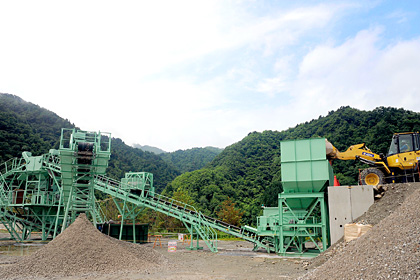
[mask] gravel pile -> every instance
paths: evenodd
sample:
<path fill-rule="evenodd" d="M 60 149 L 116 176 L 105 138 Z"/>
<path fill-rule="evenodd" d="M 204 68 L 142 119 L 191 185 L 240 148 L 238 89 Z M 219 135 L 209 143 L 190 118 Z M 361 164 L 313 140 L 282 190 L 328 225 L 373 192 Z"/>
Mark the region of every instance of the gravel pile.
<path fill-rule="evenodd" d="M 404 201 L 418 189 L 420 189 L 420 183 L 406 183 L 402 184 L 393 184 L 383 185 L 386 189 L 384 196 L 380 199 L 375 201 L 375 203 L 371 206 L 367 212 L 355 220 L 354 222 L 367 223 L 372 225 L 376 225 L 383 219 L 389 216 L 393 212 L 400 206 L 404 203 Z"/>
<path fill-rule="evenodd" d="M 101 233 L 90 223 L 85 214 L 81 214 L 63 233 L 59 235 L 52 241 L 31 255 L 22 258 L 15 264 L 1 268 L 0 273 L 0 279 L 36 279 L 42 279 L 43 278 L 52 279 L 65 276 L 92 276 L 104 274 L 111 274 L 115 272 L 147 272 L 167 265 L 167 259 L 159 253 L 152 249 L 143 246 L 122 241 L 109 237 Z"/>
<path fill-rule="evenodd" d="M 364 219 L 368 222 L 375 224 L 375 219 L 379 222 L 369 231 L 358 239 L 346 244 L 341 243 L 335 246 L 335 254 L 326 262 L 300 279 L 420 279 L 420 209 L 419 205 L 420 197 L 420 191 L 419 184 L 409 184 L 404 195 L 402 193 L 402 189 L 396 190 L 401 196 L 392 197 L 391 192 L 387 193 L 387 200 L 381 201 L 382 206 L 376 206 L 365 215 Z M 375 216 L 375 211 L 381 210 L 395 208 L 395 210 L 387 210 L 386 217 L 380 216 Z M 387 201 L 395 206 L 384 206 Z M 405 197 L 407 197 L 404 202 L 397 202 Z"/>
<path fill-rule="evenodd" d="M 402 205 L 406 198 L 410 196 L 415 190 L 420 189 L 420 183 L 407 183 L 403 184 L 391 184 L 385 185 L 386 191 L 383 197 L 375 202 L 369 209 L 368 211 L 352 222 L 375 225 L 395 211 L 398 207 Z M 341 239 L 317 257 L 309 261 L 308 269 L 316 268 L 324 263 L 333 256 L 344 249 L 347 245 L 347 244 L 342 237 Z"/>

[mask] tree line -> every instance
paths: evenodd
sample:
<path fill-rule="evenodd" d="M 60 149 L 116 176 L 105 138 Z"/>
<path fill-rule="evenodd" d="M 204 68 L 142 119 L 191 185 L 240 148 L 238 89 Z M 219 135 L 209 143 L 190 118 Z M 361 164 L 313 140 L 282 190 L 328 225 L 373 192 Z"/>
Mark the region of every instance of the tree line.
<path fill-rule="evenodd" d="M 169 195 L 180 189 L 189 194 L 205 214 L 216 216 L 223 202 L 230 198 L 237 204 L 237 208 L 244 211 L 242 223 L 255 225 L 257 216 L 261 214 L 261 206 L 277 206 L 278 193 L 282 191 L 281 180 L 281 160 L 280 141 L 287 140 L 320 137 L 326 138 L 342 151 L 355 144 L 364 143 L 374 152 L 387 154 L 393 133 L 399 132 L 420 131 L 420 113 L 389 107 L 379 107 L 371 111 L 363 111 L 346 106 L 334 111 L 329 112 L 327 116 L 303 123 L 284 131 L 275 131 L 253 132 L 237 143 L 225 148 L 207 167 L 196 171 L 184 173 L 171 182 L 164 191 Z M 368 166 L 356 161 L 342 161 L 336 160 L 333 164 L 333 170 L 342 185 L 354 185 L 358 183 L 359 170 Z"/>
<path fill-rule="evenodd" d="M 269 130 L 261 132 L 251 132 L 240 141 L 227 147 L 222 151 L 203 148 L 186 152 L 175 152 L 163 157 L 128 146 L 120 139 L 112 138 L 111 155 L 107 176 L 119 180 L 127 172 L 135 170 L 154 173 L 154 183 L 157 191 L 171 197 L 175 196 L 192 205 L 207 215 L 227 219 L 226 209 L 235 210 L 235 215 L 242 217 L 238 223 L 255 225 L 257 216 L 261 214 L 261 206 L 277 206 L 277 194 L 282 191 L 281 180 L 281 160 L 280 141 L 318 137 L 325 137 L 341 151 L 354 144 L 365 143 L 373 152 L 386 154 L 393 134 L 397 132 L 420 131 L 420 114 L 400 108 L 380 107 L 370 111 L 364 111 L 345 106 L 318 118 L 301 124 L 284 131 Z M 61 128 L 75 128 L 75 125 L 52 112 L 9 94 L 0 94 L 0 163 L 14 157 L 20 157 L 23 151 L 30 151 L 34 155 L 40 155 L 48 152 L 52 148 L 58 148 Z M 359 170 L 365 167 L 362 163 L 355 161 L 336 161 L 333 165 L 334 172 L 342 185 L 350 185 L 357 184 Z M 103 194 L 98 194 L 100 199 L 107 199 Z"/>

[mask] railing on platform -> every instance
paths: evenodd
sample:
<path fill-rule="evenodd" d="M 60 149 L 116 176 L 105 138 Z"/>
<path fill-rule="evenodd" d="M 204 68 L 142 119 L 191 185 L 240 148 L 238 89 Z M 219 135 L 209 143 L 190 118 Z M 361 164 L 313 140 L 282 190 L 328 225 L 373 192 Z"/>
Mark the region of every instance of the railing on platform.
<path fill-rule="evenodd" d="M 58 192 L 46 191 L 31 190 L 15 189 L 16 190 L 11 190 L 4 192 L 8 202 L 8 206 L 27 206 L 29 205 L 38 206 L 40 205 L 49 206 L 59 205 L 60 196 Z"/>
<path fill-rule="evenodd" d="M 251 232 L 244 227 L 240 228 L 210 217 L 204 215 L 193 206 L 183 202 L 158 194 L 151 192 L 146 196 L 140 196 L 131 192 L 121 183 L 103 176 L 95 176 L 95 188 L 110 195 L 131 203 L 144 206 L 156 211 L 161 212 L 169 216 L 176 218 L 189 225 L 187 227 L 189 231 L 195 230 L 199 236 L 203 239 L 212 251 L 217 251 L 217 230 L 254 243 L 258 247 L 266 248 L 268 252 L 271 246 L 266 237 L 260 237 L 255 232 Z"/>

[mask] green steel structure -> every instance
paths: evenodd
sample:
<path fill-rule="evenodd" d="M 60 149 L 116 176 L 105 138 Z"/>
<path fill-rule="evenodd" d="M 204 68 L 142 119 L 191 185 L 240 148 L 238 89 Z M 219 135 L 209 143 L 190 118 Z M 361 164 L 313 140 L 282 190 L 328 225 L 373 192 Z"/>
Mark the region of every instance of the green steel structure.
<path fill-rule="evenodd" d="M 203 240 L 212 252 L 217 252 L 217 231 L 219 231 L 238 237 L 251 242 L 255 244 L 255 248 L 264 248 L 268 251 L 272 250 L 270 240 L 263 236 L 259 236 L 253 228 L 249 227 L 244 227 L 240 228 L 210 217 L 204 215 L 192 206 L 165 196 L 155 193 L 153 189 L 146 184 L 138 184 L 144 186 L 144 189 L 131 189 L 134 184 L 128 184 L 124 178 L 119 182 L 103 176 L 98 176 L 95 180 L 95 189 L 107 194 L 123 203 L 125 207 L 130 204 L 132 209 L 136 207 L 142 208 L 146 207 L 169 216 L 176 218 L 183 222 L 186 227 L 189 231 L 191 237 L 191 241 L 189 249 L 193 250 L 202 249 L 199 245 L 199 239 Z M 125 211 L 120 208 L 120 213 L 124 216 Z"/>
<path fill-rule="evenodd" d="M 281 143 L 282 157 L 282 181 L 284 192 L 279 194 L 278 207 L 266 207 L 257 221 L 257 228 L 247 226 L 237 227 L 204 215 L 192 206 L 156 193 L 153 184 L 153 174 L 146 172 L 129 172 L 119 181 L 104 176 L 111 153 L 111 137 L 109 133 L 100 133 L 69 129 L 62 129 L 59 149 L 40 156 L 33 156 L 28 152 L 24 152 L 21 159 L 13 159 L 3 164 L 0 170 L 0 220 L 16 241 L 29 240 L 32 232 L 41 232 L 43 241 L 50 236 L 53 238 L 75 220 L 79 213 L 87 213 L 95 225 L 106 220 L 96 203 L 95 190 L 107 194 L 115 203 L 121 215 L 121 222 L 119 234 L 120 240 L 128 225 L 124 222 L 132 222 L 132 236 L 137 236 L 135 222 L 138 213 L 145 208 L 149 208 L 182 221 L 190 233 L 191 241 L 189 249 L 194 250 L 200 249 L 199 240 L 203 240 L 212 252 L 217 252 L 217 232 L 223 232 L 253 243 L 255 250 L 260 248 L 283 255 L 291 253 L 309 254 L 308 244 L 312 243 L 313 251 L 319 253 L 327 248 L 328 244 L 327 216 L 324 190 L 333 180 L 331 167 L 326 159 L 325 139 L 315 139 L 296 141 L 286 141 Z"/>
<path fill-rule="evenodd" d="M 97 205 L 94 195 L 94 177 L 100 174 L 104 174 L 107 166 L 110 154 L 110 143 L 111 139 L 109 134 L 83 131 L 72 129 L 62 129 L 59 150 L 52 149 L 46 154 L 39 156 L 34 156 L 29 152 L 23 152 L 21 158 L 11 159 L 0 166 L 0 221 L 6 228 L 15 240 L 22 241 L 30 239 L 32 232 L 41 232 L 43 241 L 50 235 L 54 237 L 68 226 L 77 217 L 78 213 L 85 212 L 89 215 L 95 223 L 104 219 Z"/>
<path fill-rule="evenodd" d="M 317 138 L 318 139 L 295 140 L 281 142 L 281 168 L 283 192 L 278 195 L 278 207 L 265 208 L 262 216 L 258 218 L 258 225 L 257 229 L 259 236 L 272 236 L 275 250 L 279 255 L 286 255 L 290 254 L 311 256 L 316 255 L 327 249 L 329 238 L 327 205 L 325 195 L 326 188 L 334 182 L 332 168 L 326 157 L 326 150 L 325 139 Z"/>
<path fill-rule="evenodd" d="M 84 212 L 91 216 L 96 226 L 97 219 L 101 219 L 95 207 L 94 184 L 94 177 L 100 175 L 104 175 L 106 170 L 111 153 L 111 138 L 109 133 L 100 133 L 81 131 L 77 131 L 73 129 L 62 129 L 59 152 L 60 154 L 61 178 L 61 192 L 63 207 L 58 207 L 58 217 L 63 208 L 63 221 L 61 229 L 64 230 L 69 223 L 73 222 L 78 214 Z M 57 224 L 60 219 L 56 219 Z"/>
<path fill-rule="evenodd" d="M 268 251 L 273 249 L 270 238 L 258 235 L 255 229 L 247 226 L 240 228 L 204 215 L 191 206 L 156 193 L 153 186 L 153 174 L 145 172 L 129 172 L 119 182 L 104 176 L 110 156 L 111 138 L 110 134 L 83 131 L 72 129 L 62 129 L 59 150 L 52 149 L 48 154 L 40 156 L 33 156 L 28 152 L 24 152 L 21 159 L 13 159 L 3 164 L 0 170 L 0 222 L 4 224 L 14 239 L 18 241 L 30 240 L 31 232 L 42 232 L 42 239 L 46 240 L 49 236 L 54 237 L 74 221 L 79 213 L 84 212 L 88 214 L 95 224 L 104 222 L 104 217 L 96 203 L 95 190 L 108 194 L 115 202 L 121 215 L 121 222 L 120 239 L 123 232 L 124 221 L 133 220 L 133 236 L 136 236 L 134 223 L 137 213 L 146 207 L 181 220 L 189 231 L 192 241 L 189 249 L 195 250 L 200 249 L 199 240 L 203 240 L 212 252 L 217 252 L 217 231 L 224 232 L 254 243 L 256 248 L 264 248 Z"/>

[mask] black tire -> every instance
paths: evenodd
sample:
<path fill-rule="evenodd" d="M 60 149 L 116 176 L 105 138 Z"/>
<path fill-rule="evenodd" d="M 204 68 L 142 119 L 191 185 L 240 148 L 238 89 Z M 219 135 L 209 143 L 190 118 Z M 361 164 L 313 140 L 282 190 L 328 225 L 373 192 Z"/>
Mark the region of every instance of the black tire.
<path fill-rule="evenodd" d="M 361 172 L 360 179 L 362 185 L 371 185 L 375 186 L 377 185 L 384 184 L 385 182 L 385 177 L 384 173 L 380 170 L 376 168 L 369 168 L 365 169 Z"/>

